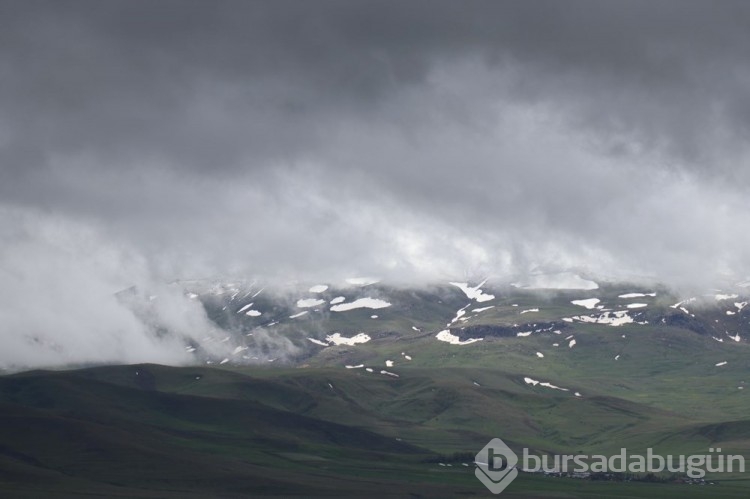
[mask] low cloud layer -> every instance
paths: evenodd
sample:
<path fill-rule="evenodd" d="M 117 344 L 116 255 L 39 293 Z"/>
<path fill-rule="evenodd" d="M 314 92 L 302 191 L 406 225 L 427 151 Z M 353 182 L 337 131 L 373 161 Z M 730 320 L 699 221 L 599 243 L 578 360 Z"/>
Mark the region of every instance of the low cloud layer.
<path fill-rule="evenodd" d="M 319 281 L 368 274 L 405 283 L 491 275 L 508 281 L 539 270 L 576 270 L 595 277 L 653 279 L 680 286 L 708 286 L 750 276 L 750 237 L 743 228 L 750 211 L 746 137 L 750 118 L 747 94 L 750 8 L 744 2 L 607 2 L 336 2 L 152 1 L 5 2 L 0 9 L 0 336 L 8 356 L 40 362 L 102 360 L 180 362 L 185 352 L 174 337 L 158 339 L 112 295 L 133 285 L 149 289 L 178 279 L 220 276 Z M 170 308 L 175 317 L 194 317 L 174 328 L 189 335 L 211 326 L 188 309 Z M 32 342 L 52 342 L 40 359 Z M 62 355 L 53 343 L 66 344 Z"/>

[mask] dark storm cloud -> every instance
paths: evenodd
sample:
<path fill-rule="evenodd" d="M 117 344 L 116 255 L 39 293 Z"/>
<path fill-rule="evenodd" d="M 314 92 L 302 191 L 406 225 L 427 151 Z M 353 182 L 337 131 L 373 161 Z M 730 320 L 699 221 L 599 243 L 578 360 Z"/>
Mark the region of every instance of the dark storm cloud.
<path fill-rule="evenodd" d="M 113 306 L 109 292 L 131 285 L 155 286 L 175 278 L 218 275 L 263 276 L 283 280 L 328 280 L 362 273 L 407 280 L 489 275 L 505 280 L 540 270 L 576 270 L 615 278 L 643 276 L 680 284 L 702 285 L 749 274 L 750 237 L 741 225 L 749 216 L 747 155 L 750 7 L 746 2 L 372 1 L 0 1 L 0 270 L 6 302 L 0 306 L 0 333 L 7 335 L 30 315 L 23 303 L 34 303 L 48 311 L 33 324 L 35 331 L 51 330 L 60 316 L 73 325 L 93 306 L 112 319 L 112 335 L 124 334 L 140 352 L 149 332 Z M 57 299 L 75 277 L 77 302 Z M 176 301 L 162 316 L 174 318 L 192 305 Z M 81 345 L 95 325 L 83 320 Z M 183 354 L 165 347 L 165 359 Z"/>
<path fill-rule="evenodd" d="M 144 156 L 199 169 L 251 167 L 268 157 L 286 160 L 320 149 L 347 119 L 414 124 L 424 119 L 425 107 L 407 106 L 394 111 L 383 104 L 412 87 L 429 93 L 429 74 L 438 65 L 473 57 L 500 73 L 492 75 L 515 100 L 548 103 L 571 123 L 597 133 L 596 139 L 616 151 L 634 146 L 663 147 L 686 158 L 705 157 L 716 144 L 709 141 L 718 131 L 742 138 L 747 128 L 746 70 L 750 7 L 741 2 L 658 2 L 428 2 L 286 1 L 274 2 L 114 1 L 32 2 L 4 2 L 2 16 L 2 102 L 5 142 L 3 161 L 6 168 L 23 169 L 48 162 L 50 154 L 92 153 L 102 160 L 117 158 L 134 164 Z M 466 100 L 498 98 L 498 94 L 462 96 Z M 441 105 L 438 95 L 421 105 Z"/>
<path fill-rule="evenodd" d="M 618 181 L 601 168 L 567 164 L 559 155 L 536 158 L 521 146 L 516 128 L 539 125 L 576 135 L 576 148 L 589 148 L 604 156 L 621 156 L 648 169 L 691 168 L 735 181 L 745 181 L 743 170 L 733 167 L 744 154 L 748 112 L 746 93 L 749 8 L 743 2 L 724 2 L 717 6 L 699 2 L 385 2 L 109 1 L 37 2 L 3 2 L 0 31 L 2 193 L 6 201 L 81 214 L 141 218 L 152 210 L 167 218 L 189 214 L 202 177 L 244 179 L 249 188 L 280 189 L 273 171 L 312 162 L 328 177 L 324 185 L 337 185 L 361 174 L 402 201 L 428 211 L 459 213 L 470 219 L 486 209 L 510 211 L 520 219 L 536 209 L 540 218 L 576 217 L 611 194 L 587 194 L 588 199 L 559 210 L 551 190 L 584 177 L 601 185 Z M 500 185 L 515 187 L 510 203 L 528 199 L 532 207 L 517 211 L 495 199 Z M 559 175 L 553 186 L 540 179 Z"/>

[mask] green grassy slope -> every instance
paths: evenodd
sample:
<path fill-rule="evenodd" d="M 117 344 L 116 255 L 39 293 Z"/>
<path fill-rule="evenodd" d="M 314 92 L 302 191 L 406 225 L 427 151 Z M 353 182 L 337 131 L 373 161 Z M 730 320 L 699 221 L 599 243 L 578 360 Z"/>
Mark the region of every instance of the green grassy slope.
<path fill-rule="evenodd" d="M 87 493 L 112 497 L 289 496 L 404 496 L 447 497 L 485 493 L 464 457 L 450 467 L 437 465 L 435 455 L 457 452 L 474 453 L 492 437 L 499 436 L 516 449 L 526 445 L 538 451 L 600 453 L 655 443 L 660 452 L 705 451 L 706 445 L 719 443 L 728 449 L 747 449 L 747 421 L 704 420 L 601 393 L 576 398 L 567 393 L 527 387 L 516 373 L 486 368 L 405 368 L 398 379 L 358 370 L 330 369 L 255 369 L 175 368 L 140 365 L 96 368 L 64 372 L 36 372 L 0 377 L 0 483 L 17 498 L 48 493 L 61 497 Z M 689 486 L 634 483 L 595 483 L 523 474 L 505 497 L 605 497 L 703 497 Z M 749 491 L 741 476 L 723 477 L 709 497 L 740 497 Z"/>

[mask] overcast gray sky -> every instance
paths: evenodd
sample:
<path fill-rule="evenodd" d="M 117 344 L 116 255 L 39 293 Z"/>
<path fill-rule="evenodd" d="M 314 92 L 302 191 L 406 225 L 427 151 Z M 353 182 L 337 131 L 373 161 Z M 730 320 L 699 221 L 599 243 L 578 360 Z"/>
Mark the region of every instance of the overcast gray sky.
<path fill-rule="evenodd" d="M 601 277 L 645 276 L 676 284 L 710 284 L 725 276 L 742 279 L 750 275 L 748 132 L 750 128 L 750 6 L 747 2 L 455 1 L 100 1 L 4 1 L 0 1 L 0 243 L 0 329 L 23 322 L 20 304 L 37 303 L 74 322 L 110 291 L 129 285 L 215 275 L 320 280 L 366 274 L 409 281 L 492 275 L 501 279 L 541 270 L 577 269 Z M 54 298 L 67 293 L 64 307 Z"/>

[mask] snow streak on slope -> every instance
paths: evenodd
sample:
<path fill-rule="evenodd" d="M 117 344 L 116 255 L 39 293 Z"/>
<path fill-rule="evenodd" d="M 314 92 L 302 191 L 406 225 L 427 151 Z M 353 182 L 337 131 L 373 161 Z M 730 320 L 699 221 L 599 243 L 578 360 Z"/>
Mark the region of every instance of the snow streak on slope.
<path fill-rule="evenodd" d="M 490 305 L 492 306 L 483 307 L 472 309 L 472 312 L 480 313 L 481 312 L 491 309 L 495 307 L 494 305 Z"/>
<path fill-rule="evenodd" d="M 471 304 L 467 304 L 467 305 L 457 311 L 456 315 L 447 325 L 449 326 L 454 323 L 460 320 L 466 320 L 461 318 L 466 314 L 466 307 L 467 309 L 470 305 Z"/>
<path fill-rule="evenodd" d="M 252 302 L 247 304 L 246 305 L 239 309 L 237 313 L 241 313 L 253 306 L 254 302 L 253 304 Z"/>
<path fill-rule="evenodd" d="M 548 382 L 541 382 L 537 380 L 533 379 L 529 377 L 525 377 L 524 382 L 533 386 L 539 386 L 548 388 L 567 392 L 569 389 L 559 387 Z"/>

